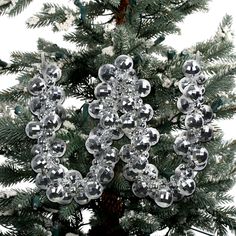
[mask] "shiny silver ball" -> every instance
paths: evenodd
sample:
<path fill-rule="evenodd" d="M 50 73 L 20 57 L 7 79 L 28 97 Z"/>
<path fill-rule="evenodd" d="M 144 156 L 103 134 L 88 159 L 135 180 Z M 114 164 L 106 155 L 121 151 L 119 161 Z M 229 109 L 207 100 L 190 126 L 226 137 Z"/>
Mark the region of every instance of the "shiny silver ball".
<path fill-rule="evenodd" d="M 53 156 L 56 157 L 62 157 L 64 154 L 66 150 L 66 143 L 64 141 L 59 139 L 56 139 L 52 141 L 50 143 L 49 153 Z"/>
<path fill-rule="evenodd" d="M 214 115 L 213 111 L 211 107 L 207 105 L 202 105 L 200 109 L 201 113 L 202 111 L 203 116 L 204 124 L 206 124 L 212 121 Z"/>
<path fill-rule="evenodd" d="M 102 65 L 99 69 L 98 74 L 99 79 L 103 82 L 107 83 L 111 83 L 115 81 L 116 71 L 116 67 L 114 65 L 110 64 L 106 64 Z"/>
<path fill-rule="evenodd" d="M 60 80 L 62 73 L 61 69 L 56 65 L 54 64 L 50 64 L 46 66 L 45 70 L 44 74 L 45 72 L 45 81 L 46 81 L 48 86 L 52 86 L 53 85 L 59 80 Z"/>
<path fill-rule="evenodd" d="M 179 98 L 177 102 L 177 107 L 181 112 L 185 114 L 190 113 L 195 109 L 195 103 L 189 98 L 183 95 L 180 97 Z"/>
<path fill-rule="evenodd" d="M 173 195 L 170 189 L 166 188 L 160 188 L 162 189 L 158 189 L 155 195 L 155 196 L 154 200 L 157 205 L 162 208 L 166 208 L 171 206 L 173 202 Z"/>
<path fill-rule="evenodd" d="M 133 67 L 133 62 L 132 58 L 126 55 L 121 55 L 116 58 L 114 63 L 116 67 L 122 70 L 131 70 Z"/>
<path fill-rule="evenodd" d="M 45 81 L 39 76 L 36 76 L 36 77 L 30 80 L 27 87 L 30 94 L 33 94 L 31 95 L 35 96 L 42 94 L 45 91 L 46 87 Z"/>
<path fill-rule="evenodd" d="M 189 196 L 193 194 L 196 188 L 196 184 L 194 180 L 190 178 L 180 178 L 177 185 L 178 185 L 178 189 L 181 195 L 182 194 L 184 196 Z"/>
<path fill-rule="evenodd" d="M 189 140 L 187 140 L 185 136 L 180 136 L 176 138 L 174 142 L 174 152 L 175 150 L 176 154 L 186 156 L 189 151 L 189 150 L 191 146 L 191 144 Z"/>
<path fill-rule="evenodd" d="M 204 123 L 204 121 L 202 115 L 197 113 L 191 113 L 193 114 L 188 114 L 185 119 L 185 124 L 186 128 L 191 129 L 193 128 L 198 129 L 202 127 Z"/>
<path fill-rule="evenodd" d="M 193 78 L 193 77 L 195 78 L 199 76 L 201 72 L 201 69 L 199 63 L 195 60 L 189 60 L 185 62 L 183 66 L 182 70 L 185 76 L 189 78 Z"/>
<path fill-rule="evenodd" d="M 136 82 L 135 89 L 138 93 L 140 96 L 141 97 L 146 97 L 151 91 L 151 86 L 148 80 L 142 79 L 140 79 Z"/>
<path fill-rule="evenodd" d="M 40 136 L 42 132 L 42 124 L 39 122 L 32 121 L 28 123 L 25 128 L 25 131 L 28 137 L 32 139 L 38 139 Z"/>
<path fill-rule="evenodd" d="M 98 84 L 95 88 L 94 93 L 96 98 L 99 99 L 106 98 L 110 96 L 112 92 L 112 89 L 110 85 L 106 83 L 102 83 Z"/>

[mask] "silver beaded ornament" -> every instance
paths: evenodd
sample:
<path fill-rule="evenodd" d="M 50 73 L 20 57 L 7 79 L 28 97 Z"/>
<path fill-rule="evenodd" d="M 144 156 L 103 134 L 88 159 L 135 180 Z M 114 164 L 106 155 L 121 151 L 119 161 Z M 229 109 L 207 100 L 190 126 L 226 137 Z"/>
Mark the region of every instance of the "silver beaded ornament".
<path fill-rule="evenodd" d="M 47 64 L 43 58 L 42 71 L 29 82 L 28 89 L 33 97 L 30 101 L 29 106 L 31 112 L 37 119 L 28 123 L 25 130 L 29 138 L 37 140 L 37 144 L 32 147 L 31 152 L 34 156 L 31 162 L 32 169 L 37 173 L 35 183 L 40 189 L 44 189 L 49 200 L 62 204 L 68 204 L 73 200 L 83 206 L 93 199 L 98 199 L 102 194 L 105 187 L 114 178 L 114 167 L 120 158 L 124 163 L 123 174 L 128 181 L 132 181 L 132 190 L 135 196 L 143 198 L 148 196 L 153 199 L 158 206 L 164 208 L 171 206 L 174 201 L 179 201 L 182 197 L 191 195 L 196 187 L 194 179 L 197 172 L 205 168 L 208 158 L 208 151 L 199 143 L 209 141 L 212 137 L 213 131 L 209 124 L 214 116 L 210 107 L 203 104 L 204 84 L 206 78 L 202 75 L 199 64 L 193 60 L 185 62 L 183 69 L 185 77 L 179 81 L 180 91 L 184 94 L 178 99 L 177 106 L 180 111 L 186 115 L 185 124 L 187 130 L 177 137 L 174 143 L 174 149 L 177 154 L 182 156 L 186 163 L 177 167 L 169 182 L 163 178 L 159 177 L 157 168 L 148 161 L 150 148 L 158 143 L 161 134 L 154 128 L 148 127 L 147 122 L 151 120 L 154 112 L 150 104 L 143 104 L 142 97 L 146 97 L 151 91 L 151 84 L 146 79 L 138 79 L 133 68 L 132 58 L 126 55 L 120 55 L 113 64 L 106 64 L 101 66 L 97 75 L 102 82 L 95 87 L 94 93 L 97 100 L 90 103 L 88 111 L 91 117 L 99 120 L 98 126 L 91 131 L 85 145 L 88 152 L 94 156 L 90 170 L 84 178 L 78 170 L 68 170 L 59 162 L 66 150 L 66 144 L 63 140 L 55 139 L 55 132 L 59 130 L 66 117 L 65 109 L 61 105 L 66 97 L 62 87 L 55 85 L 61 76 L 61 70 L 55 64 Z M 125 135 L 131 142 L 122 146 L 120 150 L 112 146 L 113 141 L 120 139 Z"/>

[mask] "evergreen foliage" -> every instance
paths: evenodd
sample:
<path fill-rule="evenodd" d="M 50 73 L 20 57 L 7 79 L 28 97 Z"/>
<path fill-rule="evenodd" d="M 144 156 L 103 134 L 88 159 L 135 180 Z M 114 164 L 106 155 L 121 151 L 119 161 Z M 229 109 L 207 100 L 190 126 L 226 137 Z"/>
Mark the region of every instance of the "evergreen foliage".
<path fill-rule="evenodd" d="M 178 131 L 181 127 L 181 115 L 177 109 L 176 102 L 180 94 L 176 83 L 183 77 L 181 67 L 185 60 L 200 54 L 203 70 L 209 77 L 206 87 L 206 103 L 212 107 L 215 113 L 215 119 L 230 119 L 236 112 L 236 95 L 232 92 L 236 70 L 236 56 L 233 51 L 234 47 L 229 35 L 232 20 L 232 16 L 226 15 L 222 21 L 215 36 L 204 42 L 199 43 L 181 52 L 177 52 L 172 48 L 165 46 L 165 35 L 181 32 L 176 24 L 193 12 L 207 10 L 208 0 L 106 0 L 81 1 L 75 0 L 76 9 L 49 3 L 43 5 L 41 12 L 35 14 L 37 21 L 28 25 L 29 28 L 51 26 L 54 31 L 60 30 L 59 26 L 67 21 L 69 17 L 73 17 L 73 32 L 65 34 L 64 39 L 77 45 L 78 51 L 71 51 L 43 39 L 38 39 L 38 52 L 26 53 L 13 51 L 11 63 L 6 63 L 0 60 L 0 75 L 17 73 L 19 84 L 0 93 L 0 103 L 13 109 L 18 105 L 23 108 L 18 115 L 3 114 L 0 118 L 0 152 L 9 159 L 0 168 L 0 183 L 5 187 L 25 180 L 33 182 L 35 175 L 30 166 L 31 155 L 28 148 L 34 143 L 25 136 L 24 127 L 31 120 L 31 115 L 27 109 L 27 100 L 29 96 L 25 88 L 28 81 L 37 71 L 40 65 L 40 53 L 44 51 L 48 60 L 56 62 L 62 66 L 63 76 L 59 83 L 64 87 L 67 96 L 92 101 L 95 84 L 90 82 L 93 77 L 97 78 L 98 68 L 103 64 L 113 62 L 115 58 L 121 54 L 129 54 L 134 59 L 134 65 L 139 77 L 150 81 L 152 88 L 151 94 L 144 100 L 154 108 L 155 115 L 150 124 L 161 132 L 161 140 L 151 151 L 150 162 L 156 165 L 161 176 L 169 178 L 181 160 L 173 151 L 173 131 Z M 105 190 L 106 199 L 113 199 L 111 205 L 106 204 L 105 197 L 82 207 L 73 202 L 67 206 L 51 203 L 46 199 L 44 191 L 32 190 L 18 190 L 14 196 L 1 196 L 0 201 L 0 224 L 10 229 L 5 235 L 33 236 L 46 236 L 50 230 L 53 236 L 64 235 L 70 232 L 82 235 L 83 218 L 81 213 L 82 209 L 90 209 L 93 213 L 89 235 L 148 235 L 154 231 L 169 228 L 167 235 L 175 236 L 192 235 L 189 230 L 193 227 L 215 233 L 220 236 L 227 235 L 227 229 L 236 230 L 236 208 L 231 206 L 234 198 L 227 193 L 235 183 L 235 162 L 236 140 L 223 144 L 221 130 L 215 125 L 215 139 L 205 145 L 210 154 L 209 165 L 196 177 L 197 189 L 195 194 L 175 204 L 167 209 L 161 209 L 150 199 L 138 199 L 132 194 L 129 182 L 124 179 L 121 173 L 122 163 L 117 165 L 114 179 Z M 81 109 L 69 110 L 67 121 L 73 126 L 64 125 L 58 136 L 69 143 L 62 161 L 67 168 L 79 170 L 83 175 L 87 173 L 92 160 L 84 146 L 86 136 L 97 123 L 88 116 L 86 103 Z M 34 0 L 18 0 L 15 4 L 10 3 L 0 6 L 0 13 L 15 16 Z M 117 143 L 118 147 L 123 144 Z"/>

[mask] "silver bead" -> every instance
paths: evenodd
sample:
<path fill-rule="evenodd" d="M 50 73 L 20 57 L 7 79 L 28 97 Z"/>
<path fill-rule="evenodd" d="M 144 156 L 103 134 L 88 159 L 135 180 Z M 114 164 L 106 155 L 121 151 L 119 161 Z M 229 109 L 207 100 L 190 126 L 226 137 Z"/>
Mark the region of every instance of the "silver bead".
<path fill-rule="evenodd" d="M 57 139 L 52 141 L 51 140 L 50 145 L 49 152 L 52 156 L 57 157 L 62 157 L 64 154 L 66 150 L 66 144 L 63 140 Z"/>
<path fill-rule="evenodd" d="M 97 85 L 94 91 L 95 97 L 98 99 L 106 98 L 110 96 L 112 92 L 112 90 L 111 86 L 106 83 L 101 83 Z"/>
<path fill-rule="evenodd" d="M 102 195 L 103 191 L 103 187 L 98 181 L 92 180 L 88 180 L 85 184 L 85 195 L 90 199 L 97 199 Z"/>
<path fill-rule="evenodd" d="M 41 154 L 38 154 L 38 155 L 34 157 L 31 161 L 31 166 L 34 171 L 38 173 L 42 172 L 46 167 L 47 165 L 47 157 Z"/>
<path fill-rule="evenodd" d="M 62 123 L 60 117 L 56 114 L 52 113 L 48 115 L 44 118 L 43 123 L 45 129 L 56 131 L 60 129 Z"/>
<path fill-rule="evenodd" d="M 133 62 L 132 58 L 126 55 L 120 55 L 120 56 L 116 58 L 115 63 L 114 63 L 116 67 L 122 70 L 131 70 L 133 67 Z"/>
<path fill-rule="evenodd" d="M 182 69 L 185 76 L 189 78 L 195 77 L 193 78 L 195 78 L 199 76 L 201 72 L 201 70 L 200 66 L 196 60 L 189 60 L 185 62 Z"/>
<path fill-rule="evenodd" d="M 188 114 L 185 119 L 185 124 L 186 128 L 190 129 L 194 128 L 197 129 L 202 127 L 204 123 L 204 121 L 202 115 L 197 113 L 191 113 L 193 114 Z"/>
<path fill-rule="evenodd" d="M 98 74 L 99 79 L 103 82 L 107 83 L 111 83 L 115 82 L 116 67 L 114 65 L 110 64 L 106 64 L 102 65 L 99 69 Z"/>
<path fill-rule="evenodd" d="M 52 86 L 49 90 L 48 92 L 48 96 L 49 100 L 58 104 L 62 104 L 64 102 L 65 98 L 65 94 L 64 90 L 60 87 L 56 86 Z"/>
<path fill-rule="evenodd" d="M 181 194 L 185 196 L 189 196 L 193 194 L 196 188 L 196 184 L 194 180 L 190 178 L 180 178 L 178 182 L 178 187 L 180 194 Z"/>
<path fill-rule="evenodd" d="M 132 190 L 135 196 L 140 197 L 138 198 L 143 198 L 147 196 L 148 194 L 148 185 L 145 181 L 139 180 L 137 181 L 135 181 L 132 185 Z"/>
<path fill-rule="evenodd" d="M 65 194 L 65 191 L 63 187 L 60 183 L 55 182 L 50 186 L 49 186 L 46 192 L 46 195 L 51 202 L 60 202 L 63 198 Z"/>
<path fill-rule="evenodd" d="M 158 190 L 157 191 L 157 192 L 155 196 L 154 200 L 158 206 L 162 208 L 166 208 L 172 205 L 173 201 L 173 195 L 170 189 L 166 188 L 162 188 Z"/>
<path fill-rule="evenodd" d="M 181 112 L 185 114 L 190 113 L 194 110 L 195 106 L 195 103 L 189 98 L 183 95 L 183 96 L 180 97 L 177 102 L 177 107 Z"/>
<path fill-rule="evenodd" d="M 137 81 L 135 86 L 135 90 L 137 91 L 141 98 L 142 97 L 146 97 L 151 91 L 151 86 L 148 80 L 142 79 L 141 79 Z"/>
<path fill-rule="evenodd" d="M 25 128 L 25 131 L 28 137 L 32 139 L 36 139 L 39 138 L 40 134 L 41 136 L 42 130 L 42 124 L 39 122 L 32 121 L 28 123 Z"/>
<path fill-rule="evenodd" d="M 45 91 L 46 87 L 45 81 L 39 76 L 36 76 L 36 77 L 30 80 L 28 84 L 28 88 L 27 86 L 29 93 L 30 93 L 34 96 L 40 95 L 41 94 Z"/>
<path fill-rule="evenodd" d="M 45 79 L 48 85 L 53 85 L 59 80 L 60 80 L 62 73 L 61 69 L 56 65 L 52 64 L 48 64 L 50 65 L 46 65 L 45 71 L 43 71 L 45 74 Z"/>

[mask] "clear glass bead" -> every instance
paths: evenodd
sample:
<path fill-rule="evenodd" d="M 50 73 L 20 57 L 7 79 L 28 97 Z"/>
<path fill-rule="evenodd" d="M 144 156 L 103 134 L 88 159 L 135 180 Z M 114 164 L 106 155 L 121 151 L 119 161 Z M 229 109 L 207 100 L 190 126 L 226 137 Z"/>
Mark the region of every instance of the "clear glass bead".
<path fill-rule="evenodd" d="M 180 136 L 176 138 L 174 144 L 174 151 L 177 153 L 175 154 L 186 156 L 189 151 L 189 147 L 190 149 L 191 143 L 190 144 L 189 140 L 187 140 L 185 136 Z"/>
<path fill-rule="evenodd" d="M 201 74 L 202 75 L 199 75 L 196 79 L 197 84 L 202 85 L 203 84 L 207 81 L 207 77 L 206 76 Z"/>
<path fill-rule="evenodd" d="M 138 151 L 139 152 L 144 152 L 149 150 L 151 146 L 151 144 L 149 139 L 150 138 L 144 135 L 140 136 L 137 136 L 132 138 L 131 142 L 134 147 L 134 149 Z"/>
<path fill-rule="evenodd" d="M 123 98 L 122 96 L 118 102 L 118 107 L 120 112 L 124 113 L 128 112 L 132 112 L 134 110 L 136 103 L 135 99 L 133 97 L 125 96 Z"/>
<path fill-rule="evenodd" d="M 35 97 L 31 99 L 29 104 L 29 108 L 32 113 L 33 114 L 37 116 L 43 115 L 45 112 L 45 103 L 44 101 L 40 101 L 42 100 L 38 97 Z"/>
<path fill-rule="evenodd" d="M 50 143 L 49 153 L 53 156 L 56 157 L 62 157 L 64 154 L 66 150 L 66 144 L 63 140 L 57 139 L 53 140 Z"/>
<path fill-rule="evenodd" d="M 122 128 L 115 127 L 117 128 L 113 128 L 111 131 L 112 137 L 113 140 L 117 140 L 121 139 L 124 135 L 124 132 L 120 129 Z"/>
<path fill-rule="evenodd" d="M 32 139 L 38 139 L 40 136 L 42 132 L 42 126 L 40 122 L 39 122 L 32 121 L 28 123 L 25 128 L 25 131 L 28 137 Z"/>
<path fill-rule="evenodd" d="M 139 173 L 134 170 L 130 164 L 126 164 L 123 168 L 123 174 L 124 178 L 128 180 L 129 181 L 135 181 L 139 175 Z"/>
<path fill-rule="evenodd" d="M 90 199 L 97 199 L 102 196 L 103 190 L 103 186 L 98 181 L 92 180 L 88 180 L 85 185 L 85 192 L 86 196 Z"/>
<path fill-rule="evenodd" d="M 206 124 L 212 121 L 214 115 L 213 111 L 211 107 L 207 105 L 202 105 L 200 109 L 201 112 L 203 116 L 204 124 Z"/>
<path fill-rule="evenodd" d="M 48 186 L 50 183 L 51 182 L 47 175 L 41 174 L 43 173 L 38 173 L 35 179 L 35 183 L 38 188 L 45 190 L 49 187 Z"/>
<path fill-rule="evenodd" d="M 85 185 L 84 181 L 79 181 L 81 182 L 78 182 L 76 195 L 75 195 L 74 199 L 76 203 L 77 202 L 80 205 L 87 205 L 85 204 L 89 203 L 90 199 L 86 196 L 84 187 L 84 183 Z"/>
<path fill-rule="evenodd" d="M 106 64 L 102 65 L 99 69 L 98 74 L 99 79 L 103 82 L 108 83 L 114 83 L 116 80 L 116 67 L 114 65 L 110 64 Z"/>
<path fill-rule="evenodd" d="M 196 184 L 194 180 L 190 178 L 180 178 L 178 182 L 178 189 L 181 195 L 182 194 L 184 196 L 189 196 L 193 194 L 196 188 Z"/>
<path fill-rule="evenodd" d="M 48 91 L 48 98 L 49 100 L 58 104 L 62 104 L 64 102 L 65 98 L 65 93 L 63 89 L 63 88 L 56 86 L 52 86 Z"/>
<path fill-rule="evenodd" d="M 45 74 L 45 80 L 49 86 L 52 85 L 54 85 L 59 79 L 60 81 L 61 75 L 62 77 L 62 72 L 60 68 L 57 65 L 53 64 L 49 64 L 48 66 L 47 64 L 44 72 Z"/>
<path fill-rule="evenodd" d="M 195 103 L 189 98 L 183 95 L 183 96 L 180 97 L 177 102 L 177 107 L 181 112 L 185 114 L 190 113 L 195 109 Z"/>
<path fill-rule="evenodd" d="M 148 81 L 144 79 L 141 79 L 137 81 L 135 87 L 135 89 L 141 97 L 145 97 L 148 96 L 148 95 L 151 91 L 151 86 L 149 82 L 150 81 Z"/>
<path fill-rule="evenodd" d="M 63 185 L 59 184 L 61 183 L 55 182 L 53 184 L 49 186 L 46 192 L 46 195 L 51 202 L 60 202 L 63 198 L 65 195 L 65 191 Z"/>
<path fill-rule="evenodd" d="M 196 78 L 200 75 L 201 71 L 201 69 L 199 63 L 195 60 L 187 60 L 184 64 L 182 70 L 185 76 L 189 78 Z"/>
<path fill-rule="evenodd" d="M 70 170 L 66 172 L 65 175 L 65 179 L 71 180 L 70 181 L 72 184 L 76 184 L 78 181 L 82 180 L 83 177 L 82 176 L 80 172 L 76 170 Z"/>
<path fill-rule="evenodd" d="M 95 119 L 99 119 L 101 115 L 102 112 L 103 114 L 104 110 L 104 106 L 102 102 L 103 101 L 97 100 L 92 101 L 89 105 L 89 107 L 88 111 L 90 116 Z"/>
<path fill-rule="evenodd" d="M 191 160 L 194 162 L 195 166 L 204 166 L 205 163 L 207 163 L 209 155 L 207 149 L 203 147 L 194 147 L 191 151 Z"/>
<path fill-rule="evenodd" d="M 119 155 L 122 161 L 127 162 L 125 163 L 130 163 L 134 157 L 135 155 L 136 157 L 136 153 L 133 147 L 129 144 L 126 144 L 122 146 L 120 150 Z"/>
<path fill-rule="evenodd" d="M 207 142 L 209 141 L 213 138 L 214 134 L 213 128 L 210 126 L 209 126 L 206 125 L 202 127 L 200 131 L 199 140 L 202 142 Z"/>
<path fill-rule="evenodd" d="M 136 196 L 140 198 L 145 198 L 148 194 L 148 185 L 145 181 L 141 180 L 137 181 L 135 181 L 132 185 L 132 191 L 134 194 Z"/>
<path fill-rule="evenodd" d="M 86 141 L 85 144 L 86 148 L 89 153 L 94 154 L 96 152 L 98 152 L 102 150 L 102 145 L 100 141 L 98 136 L 94 135 L 90 136 L 89 137 Z"/>
<path fill-rule="evenodd" d="M 100 123 L 101 126 L 106 129 L 115 128 L 117 127 L 119 119 L 119 117 L 117 113 L 110 112 L 108 113 L 108 112 L 106 113 L 101 116 Z"/>
<path fill-rule="evenodd" d="M 36 155 L 36 156 L 32 158 L 31 162 L 31 166 L 34 171 L 38 173 L 42 172 L 46 167 L 47 165 L 47 156 L 40 154 Z"/>
<path fill-rule="evenodd" d="M 126 55 L 121 55 L 116 58 L 114 63 L 116 67 L 122 70 L 132 70 L 133 66 L 133 62 L 132 58 Z"/>
<path fill-rule="evenodd" d="M 32 146 L 34 147 L 31 148 L 31 153 L 34 157 L 35 156 L 39 154 L 42 154 L 43 152 L 43 146 L 41 145 L 36 144 Z"/>
<path fill-rule="evenodd" d="M 179 89 L 183 94 L 184 89 L 190 84 L 192 83 L 192 80 L 189 78 L 185 77 L 181 79 L 178 84 L 179 85 Z"/>
<path fill-rule="evenodd" d="M 112 89 L 110 85 L 106 83 L 101 83 L 97 85 L 94 91 L 95 97 L 98 99 L 104 99 L 110 96 L 112 92 Z"/>
<path fill-rule="evenodd" d="M 36 76 L 36 77 L 30 80 L 27 87 L 30 94 L 33 94 L 31 95 L 35 96 L 42 94 L 45 91 L 46 87 L 45 81 L 39 76 Z"/>
<path fill-rule="evenodd" d="M 56 114 L 54 113 L 52 113 L 46 116 L 45 117 L 43 121 L 44 127 L 46 129 L 56 131 L 60 129 L 62 123 L 60 117 Z"/>
<path fill-rule="evenodd" d="M 120 125 L 121 129 L 125 132 L 123 133 L 128 133 L 128 134 L 132 132 L 136 127 L 136 120 L 134 116 L 134 114 L 127 113 L 123 115 L 120 118 Z"/>
<path fill-rule="evenodd" d="M 154 112 L 152 108 L 149 104 L 144 104 L 138 111 L 138 117 L 143 120 L 146 121 L 150 121 L 152 119 Z"/>
<path fill-rule="evenodd" d="M 65 189 L 64 194 L 62 198 L 62 199 L 57 201 L 58 203 L 63 205 L 67 205 L 71 203 L 73 199 L 73 197 L 69 189 L 63 188 Z"/>
<path fill-rule="evenodd" d="M 158 176 L 158 170 L 155 165 L 151 164 L 147 164 L 142 174 L 143 177 L 150 180 L 157 180 Z"/>
<path fill-rule="evenodd" d="M 185 164 L 180 164 L 175 170 L 175 176 L 179 177 L 177 178 L 183 177 L 192 178 L 194 177 L 194 173 L 192 169 L 193 168 L 191 168 Z"/>
<path fill-rule="evenodd" d="M 171 206 L 173 202 L 173 195 L 170 189 L 168 188 L 162 188 L 158 190 L 155 196 L 154 200 L 157 205 L 162 208 L 166 208 Z"/>
<path fill-rule="evenodd" d="M 204 121 L 202 115 L 197 113 L 191 113 L 193 114 L 188 114 L 185 119 L 185 125 L 187 129 L 191 129 L 193 128 L 198 129 L 202 127 L 204 123 Z"/>
<path fill-rule="evenodd" d="M 134 171 L 140 173 L 142 173 L 146 167 L 146 166 L 148 163 L 148 161 L 146 157 L 142 155 L 137 156 L 135 159 L 134 159 L 130 165 L 131 165 L 131 169 L 132 167 Z"/>
<path fill-rule="evenodd" d="M 107 184 L 112 181 L 112 180 L 114 176 L 114 172 L 112 167 L 108 165 L 104 166 L 100 166 L 100 168 L 98 168 L 97 178 L 99 182 L 103 185 Z"/>
<path fill-rule="evenodd" d="M 152 146 L 156 145 L 159 141 L 160 137 L 160 134 L 157 129 L 153 128 L 146 128 L 145 131 L 145 135 L 149 140 L 151 146 Z"/>
<path fill-rule="evenodd" d="M 189 99 L 197 100 L 202 97 L 203 93 L 202 89 L 198 86 L 194 84 L 189 84 L 191 85 L 186 86 L 183 92 L 183 93 L 185 96 L 191 98 Z"/>
<path fill-rule="evenodd" d="M 53 180 L 63 179 L 65 175 L 66 170 L 64 166 L 60 165 L 58 166 L 53 167 L 49 170 L 48 174 L 48 178 L 49 176 L 50 180 L 55 181 Z"/>
<path fill-rule="evenodd" d="M 102 158 L 105 162 L 106 163 L 109 165 L 115 166 L 114 165 L 119 161 L 118 150 L 118 149 L 114 147 L 108 147 L 108 148 L 104 150 L 101 154 L 100 158 Z"/>

